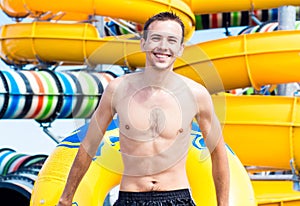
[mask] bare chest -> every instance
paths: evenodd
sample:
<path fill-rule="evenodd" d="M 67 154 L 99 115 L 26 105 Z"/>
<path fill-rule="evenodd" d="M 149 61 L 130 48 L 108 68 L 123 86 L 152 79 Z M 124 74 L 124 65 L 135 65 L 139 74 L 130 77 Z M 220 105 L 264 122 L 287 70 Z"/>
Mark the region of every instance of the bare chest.
<path fill-rule="evenodd" d="M 183 94 L 177 94 L 173 92 L 162 90 L 155 90 L 143 89 L 125 97 L 117 108 L 117 113 L 119 114 L 120 126 L 120 130 L 127 135 L 138 138 L 143 138 L 144 135 L 146 139 L 150 137 L 154 138 L 158 136 L 168 138 L 173 138 L 188 129 L 196 110 L 192 105 L 194 105 L 193 98 Z"/>

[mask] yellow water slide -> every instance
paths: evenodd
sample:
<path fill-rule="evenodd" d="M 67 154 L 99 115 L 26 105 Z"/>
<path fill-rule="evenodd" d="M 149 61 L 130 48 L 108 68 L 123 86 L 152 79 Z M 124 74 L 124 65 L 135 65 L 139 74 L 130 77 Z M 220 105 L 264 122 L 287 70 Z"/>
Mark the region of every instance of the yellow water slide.
<path fill-rule="evenodd" d="M 252 181 L 252 184 L 255 190 L 255 195 L 259 206 L 298 206 L 300 203 L 300 198 L 299 191 L 297 191 L 293 190 L 293 183 L 290 181 L 272 181 L 266 180 L 264 181 Z"/>
<path fill-rule="evenodd" d="M 290 5 L 299 6 L 299 0 L 267 0 L 269 1 L 261 0 L 241 0 L 238 2 L 231 0 L 226 1 L 226 5 L 222 0 L 213 0 L 209 1 L 205 0 L 140 0 L 118 0 L 110 2 L 111 1 L 89 0 L 74 0 L 71 5 L 69 0 L 38 1 L 32 0 L 1 0 L 1 5 L 5 13 L 12 17 L 25 17 L 29 15 L 36 16 L 51 11 L 52 13 L 67 12 L 65 13 L 89 14 L 87 15 L 95 14 L 126 19 L 133 21 L 144 23 L 147 16 L 148 12 L 156 12 L 162 9 L 172 9 L 177 8 L 182 11 L 186 8 L 196 14 L 203 14 L 236 11 L 242 11 L 258 9 L 264 9 L 275 8 L 286 5 Z M 132 9 L 139 13 L 131 13 Z"/>
<path fill-rule="evenodd" d="M 297 82 L 300 78 L 300 73 L 298 72 L 300 45 L 300 31 L 276 31 L 278 32 L 250 34 L 211 41 L 194 45 L 187 46 L 183 55 L 175 64 L 175 72 L 179 73 L 205 85 L 211 93 L 219 92 L 224 90 L 253 86 L 257 89 L 264 85 L 291 82 Z M 18 64 L 37 63 L 41 60 L 45 62 L 61 61 L 67 64 L 82 64 L 84 63 L 92 65 L 101 64 L 111 64 L 126 65 L 132 68 L 143 67 L 145 59 L 144 53 L 140 51 L 139 41 L 120 38 L 118 39 L 110 37 L 100 38 L 96 28 L 92 25 L 87 23 L 77 24 L 69 24 L 42 22 L 34 22 L 32 23 L 24 23 L 5 25 L 1 27 L 1 54 L 3 59 L 7 62 Z"/>
<path fill-rule="evenodd" d="M 12 17 L 25 17 L 30 14 L 33 16 L 38 16 L 50 12 L 56 14 L 61 12 L 66 14 L 70 13 L 74 15 L 74 13 L 94 15 L 108 16 L 112 18 L 120 18 L 136 22 L 143 23 L 151 16 L 159 12 L 167 10 L 171 10 L 177 13 L 182 19 L 185 25 L 187 38 L 192 36 L 195 26 L 195 17 L 189 6 L 181 0 L 173 0 L 169 1 L 165 0 L 117 0 L 111 1 L 89 0 L 75 0 L 70 2 L 70 0 L 39 1 L 33 0 L 1 0 L 0 4 L 6 14 Z"/>
<path fill-rule="evenodd" d="M 217 113 L 223 113 L 220 109 L 224 103 L 225 97 L 226 108 L 225 117 L 221 118 L 224 125 L 223 132 L 227 142 L 233 149 L 244 164 L 249 166 L 254 165 L 264 167 L 271 167 L 279 169 L 291 169 L 290 160 L 293 159 L 298 171 L 300 168 L 300 97 L 270 96 L 245 96 L 213 96 L 214 103 Z"/>

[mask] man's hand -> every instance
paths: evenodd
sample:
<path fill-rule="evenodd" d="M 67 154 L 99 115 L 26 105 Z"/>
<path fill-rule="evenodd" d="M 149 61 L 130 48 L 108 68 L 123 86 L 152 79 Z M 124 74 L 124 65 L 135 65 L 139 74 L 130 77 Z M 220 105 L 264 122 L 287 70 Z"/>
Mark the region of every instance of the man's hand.
<path fill-rule="evenodd" d="M 60 202 L 56 205 L 54 206 L 78 206 L 78 203 L 76 202 L 68 201 L 62 199 L 62 198 L 58 201 Z"/>
<path fill-rule="evenodd" d="M 56 206 L 72 206 L 72 201 L 65 200 L 61 198 Z"/>

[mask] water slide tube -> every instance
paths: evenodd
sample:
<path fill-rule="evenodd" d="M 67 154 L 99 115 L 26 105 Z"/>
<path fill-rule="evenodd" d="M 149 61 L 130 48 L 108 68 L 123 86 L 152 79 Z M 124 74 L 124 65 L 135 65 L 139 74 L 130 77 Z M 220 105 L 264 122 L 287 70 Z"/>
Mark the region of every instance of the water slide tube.
<path fill-rule="evenodd" d="M 118 128 L 113 120 L 107 131 L 103 141 L 100 145 L 97 153 L 88 171 L 80 184 L 73 200 L 78 206 L 91 205 L 102 205 L 107 193 L 120 182 L 120 173 L 123 168 L 119 147 Z M 47 160 L 41 170 L 35 183 L 35 187 L 30 202 L 30 206 L 45 205 L 55 205 L 59 198 L 63 189 L 69 170 L 80 144 L 85 135 L 88 125 L 84 125 L 61 142 Z M 208 151 L 205 145 L 197 124 L 193 124 L 193 130 L 191 134 L 191 145 L 188 156 L 187 165 L 187 170 L 188 176 L 191 180 L 191 190 L 195 201 L 197 205 L 216 205 L 216 201 L 214 187 L 211 172 L 211 163 L 210 158 L 206 156 Z M 231 176 L 230 191 L 230 201 L 232 205 L 254 206 L 256 203 L 250 180 L 247 173 L 235 154 L 227 146 L 227 152 L 229 160 Z"/>
<path fill-rule="evenodd" d="M 266 9 L 249 11 L 250 10 L 242 11 L 225 12 L 219 13 L 207 14 L 203 14 L 195 15 L 196 23 L 196 30 L 208 29 L 215 28 L 221 28 L 243 26 L 256 25 L 256 23 L 251 19 L 251 15 L 254 14 L 257 19 L 262 22 L 277 21 L 278 19 L 278 8 L 274 8 L 270 9 Z M 296 12 L 298 16 L 300 8 L 296 7 Z"/>
<path fill-rule="evenodd" d="M 268 181 L 252 181 L 252 184 L 255 189 L 255 194 L 258 200 L 258 205 L 261 206 L 298 206 L 300 202 L 300 198 L 299 191 L 292 190 L 293 186 L 291 181 L 272 181 L 266 180 Z"/>
<path fill-rule="evenodd" d="M 0 197 L 2 203 L 8 203 L 11 205 L 29 205 L 32 191 L 34 186 L 34 183 L 41 168 L 47 157 L 46 155 L 30 155 L 19 153 L 12 149 L 8 148 L 1 148 L 0 151 Z"/>
<path fill-rule="evenodd" d="M 261 25 L 251 26 L 247 27 L 240 32 L 239 35 L 244 34 L 255 33 L 259 33 L 268 32 L 277 31 L 278 29 L 279 23 L 276 21 L 272 21 L 274 22 L 268 22 L 264 23 Z M 295 24 L 295 30 L 300 30 L 300 21 L 296 21 Z"/>
<path fill-rule="evenodd" d="M 8 16 L 18 18 L 23 18 L 29 15 L 47 20 L 47 18 L 52 18 L 58 20 L 62 19 L 73 20 L 86 20 L 91 18 L 85 15 L 94 15 L 109 16 L 113 18 L 120 18 L 140 23 L 144 23 L 147 18 L 160 11 L 173 9 L 183 20 L 187 30 L 187 38 L 191 36 L 195 28 L 195 18 L 194 14 L 212 14 L 224 12 L 241 11 L 245 11 L 263 9 L 276 8 L 280 6 L 289 5 L 300 6 L 300 0 L 284 0 L 280 1 L 274 0 L 265 1 L 261 0 L 242 0 L 238 2 L 232 0 L 228 1 L 224 4 L 221 0 L 208 1 L 202 0 L 175 0 L 171 1 L 163 0 L 125 0 L 117 0 L 112 2 L 108 2 L 89 0 L 74 0 L 71 5 L 68 0 L 60 0 L 40 2 L 32 0 L 0 0 L 0 6 L 2 9 Z M 216 24 L 216 19 L 214 15 L 212 24 Z M 236 21 L 234 16 L 233 21 Z"/>
<path fill-rule="evenodd" d="M 5 71 L 0 71 L 0 119 L 34 119 L 40 122 L 51 122 L 58 118 L 89 118 L 97 106 L 104 89 L 107 85 L 115 76 L 114 74 L 102 72 L 90 72 L 82 71 L 78 72 L 72 71 L 67 71 L 57 72 L 49 70 L 32 71 L 24 70 L 18 71 L 9 70 Z"/>
<path fill-rule="evenodd" d="M 224 116 L 219 118 L 224 125 L 223 132 L 226 141 L 236 153 L 244 165 L 253 165 L 287 170 L 291 169 L 290 160 L 294 160 L 294 165 L 299 172 L 300 168 L 300 158 L 299 154 L 300 138 L 300 97 L 271 96 L 226 96 L 226 100 L 221 96 L 213 96 L 216 112 L 224 114 L 224 111 L 220 111 L 220 106 L 226 102 L 226 111 Z"/>
<path fill-rule="evenodd" d="M 70 5 L 68 0 L 57 0 L 49 2 L 37 2 L 33 0 L 1 0 L 0 4 L 4 12 L 11 17 L 25 17 L 31 14 L 31 15 L 44 13 L 51 11 L 55 13 L 65 11 L 63 12 L 94 14 L 132 20 L 132 21 L 144 23 L 143 18 L 147 18 L 149 10 L 154 13 L 158 11 L 155 7 L 159 7 L 164 10 L 178 8 L 180 9 L 187 8 L 195 14 L 209 14 L 236 11 L 242 11 L 264 9 L 275 8 L 286 5 L 299 6 L 300 2 L 299 0 L 283 0 L 279 1 L 275 0 L 270 0 L 266 1 L 262 0 L 241 0 L 238 2 L 231 0 L 227 1 L 225 5 L 221 0 L 204 1 L 206 0 L 185 0 L 181 1 L 175 0 L 171 1 L 161 0 L 142 1 L 132 0 L 117 0 L 113 2 L 107 2 L 88 0 L 89 1 L 76 0 Z M 131 11 L 135 8 L 135 12 Z"/>
<path fill-rule="evenodd" d="M 175 72 L 179 73 L 205 85 L 211 93 L 232 89 L 253 86 L 259 90 L 261 86 L 271 84 L 276 84 L 288 82 L 297 82 L 300 78 L 300 74 L 297 67 L 300 63 L 298 56 L 300 50 L 299 35 L 300 31 L 276 31 L 278 32 L 250 34 L 226 38 L 193 45 L 187 46 L 183 55 L 180 59 L 175 62 Z M 38 63 L 41 59 L 44 62 L 62 61 L 66 64 L 79 64 L 86 63 L 91 65 L 102 64 L 109 64 L 126 65 L 132 68 L 143 67 L 145 59 L 144 53 L 140 51 L 139 41 L 135 40 L 119 39 L 115 39 L 111 37 L 99 38 L 96 28 L 90 24 L 57 24 L 46 22 L 36 22 L 32 23 L 28 23 L 4 25 L 1 30 L 1 54 L 3 59 L 14 64 Z"/>
<path fill-rule="evenodd" d="M 164 0 L 118 0 L 110 1 L 78 0 L 72 1 L 72 5 L 69 0 L 61 0 L 40 2 L 32 0 L 2 0 L 0 4 L 4 12 L 8 15 L 14 17 L 23 17 L 29 14 L 39 14 L 51 11 L 54 13 L 62 12 L 81 13 L 92 15 L 108 16 L 112 18 L 121 18 L 125 20 L 128 20 L 139 23 L 144 23 L 148 18 L 156 13 L 167 10 L 172 10 L 178 14 L 182 19 L 186 28 L 186 37 L 189 38 L 193 34 L 195 27 L 195 17 L 189 6 L 181 0 L 174 0 L 170 1 Z"/>

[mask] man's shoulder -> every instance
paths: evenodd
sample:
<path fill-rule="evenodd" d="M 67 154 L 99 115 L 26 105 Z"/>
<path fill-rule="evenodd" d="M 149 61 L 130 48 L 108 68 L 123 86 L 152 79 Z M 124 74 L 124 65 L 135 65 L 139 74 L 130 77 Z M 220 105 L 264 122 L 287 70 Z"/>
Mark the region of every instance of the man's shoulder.
<path fill-rule="evenodd" d="M 210 98 L 210 94 L 206 87 L 199 83 L 187 77 L 180 75 L 180 76 L 196 99 L 198 101 L 203 101 Z"/>
<path fill-rule="evenodd" d="M 206 88 L 201 84 L 185 76 L 181 75 L 179 75 L 181 79 L 185 82 L 188 87 L 193 90 L 200 91 L 206 90 Z"/>
<path fill-rule="evenodd" d="M 112 90 L 114 93 L 119 92 L 117 93 L 121 92 L 121 93 L 125 90 L 132 85 L 134 85 L 134 82 L 138 81 L 138 77 L 137 74 L 133 73 L 129 73 L 131 74 L 125 74 L 127 75 L 120 76 L 110 81 L 108 85 L 107 89 Z"/>
<path fill-rule="evenodd" d="M 110 81 L 109 84 L 111 86 L 116 86 L 122 83 L 123 82 L 124 82 L 129 78 L 131 78 L 129 77 L 133 74 L 127 74 L 125 75 L 119 76 Z"/>
<path fill-rule="evenodd" d="M 123 81 L 130 80 L 134 79 L 139 78 L 139 77 L 141 73 L 142 72 L 135 72 L 131 73 L 125 74 L 114 79 L 114 81 L 119 81 L 119 82 Z"/>

